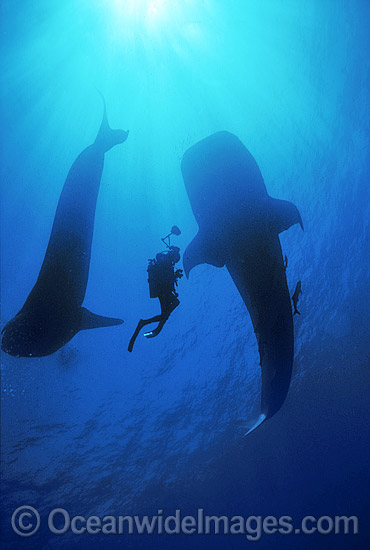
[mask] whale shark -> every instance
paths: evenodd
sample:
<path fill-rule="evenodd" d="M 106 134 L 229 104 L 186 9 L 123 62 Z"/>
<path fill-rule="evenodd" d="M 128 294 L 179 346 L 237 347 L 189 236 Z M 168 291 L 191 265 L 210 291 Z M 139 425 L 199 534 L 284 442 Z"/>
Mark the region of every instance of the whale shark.
<path fill-rule="evenodd" d="M 262 375 L 261 404 L 261 413 L 246 435 L 277 413 L 285 401 L 290 385 L 294 355 L 294 338 L 292 310 L 279 234 L 298 222 L 303 229 L 302 219 L 296 206 L 291 202 L 273 198 L 269 196 L 260 170 L 254 158 L 238 137 L 224 130 L 205 138 L 188 149 L 183 156 L 181 167 L 183 178 L 194 216 L 199 227 L 198 233 L 186 249 L 183 256 L 184 271 L 187 277 L 195 266 L 205 263 L 218 267 L 226 266 L 250 315 L 257 341 Z"/>
<path fill-rule="evenodd" d="M 103 170 L 105 153 L 113 147 L 126 141 L 129 132 L 110 128 L 104 100 L 104 111 L 100 128 L 94 142 L 81 152 L 70 168 L 59 199 L 48 245 L 41 269 L 36 282 L 20 311 L 3 327 L 1 349 L 12 356 L 25 357 L 40 357 L 52 354 L 63 346 L 81 330 L 122 324 L 124 320 L 97 315 L 82 307 L 88 280 L 96 205 Z"/>

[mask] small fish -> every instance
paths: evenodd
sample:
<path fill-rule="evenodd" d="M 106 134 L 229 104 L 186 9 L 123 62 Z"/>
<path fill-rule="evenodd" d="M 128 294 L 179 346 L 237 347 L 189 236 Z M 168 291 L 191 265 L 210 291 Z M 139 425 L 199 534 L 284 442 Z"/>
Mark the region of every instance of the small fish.
<path fill-rule="evenodd" d="M 295 290 L 292 296 L 292 301 L 294 309 L 293 315 L 297 314 L 301 314 L 300 313 L 297 308 L 297 306 L 299 299 L 300 294 L 302 294 L 301 285 L 301 280 L 299 280 L 296 285 Z"/>

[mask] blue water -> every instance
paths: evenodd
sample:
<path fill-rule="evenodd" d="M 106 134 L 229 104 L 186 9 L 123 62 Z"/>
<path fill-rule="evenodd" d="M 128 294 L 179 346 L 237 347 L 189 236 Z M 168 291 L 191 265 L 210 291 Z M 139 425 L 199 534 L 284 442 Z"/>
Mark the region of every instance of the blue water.
<path fill-rule="evenodd" d="M 2 354 L 2 528 L 5 548 L 237 549 L 252 545 L 241 536 L 153 536 L 51 535 L 44 520 L 52 508 L 63 507 L 72 515 L 156 514 L 158 509 L 194 515 L 203 507 L 209 515 L 291 515 L 299 522 L 304 515 L 357 515 L 360 529 L 358 536 L 262 536 L 259 549 L 364 549 L 370 541 L 369 520 L 370 244 L 370 33 L 370 5 L 367 1 L 279 0 L 68 0 L 58 3 L 42 0 L 3 1 L 1 7 L 3 53 L 1 178 L 2 184 L 2 326 L 21 308 L 38 275 L 48 241 L 58 199 L 68 170 L 78 154 L 95 139 L 103 111 L 98 89 L 105 95 L 111 126 L 131 130 L 127 142 L 108 151 L 98 200 L 89 281 L 84 305 L 96 313 L 125 318 L 124 326 L 80 332 L 68 345 L 47 358 L 21 359 Z M 226 270 L 202 265 L 178 285 L 181 303 L 157 339 L 139 338 L 131 355 L 126 346 L 140 316 L 148 317 L 158 313 L 158 301 L 148 299 L 146 261 L 162 248 L 160 239 L 176 223 L 183 232 L 175 241 L 183 251 L 197 230 L 180 172 L 181 155 L 195 142 L 220 129 L 235 133 L 253 154 L 262 171 L 269 194 L 296 203 L 303 217 L 305 233 L 297 225 L 281 235 L 283 251 L 289 257 L 287 280 L 292 293 L 297 279 L 302 279 L 301 316 L 295 316 L 295 364 L 290 392 L 281 412 L 244 440 L 245 423 L 259 411 L 260 373 L 257 346 L 248 313 Z M 27 503 L 40 511 L 42 527 L 37 535 L 25 539 L 13 534 L 9 521 L 14 509 Z"/>

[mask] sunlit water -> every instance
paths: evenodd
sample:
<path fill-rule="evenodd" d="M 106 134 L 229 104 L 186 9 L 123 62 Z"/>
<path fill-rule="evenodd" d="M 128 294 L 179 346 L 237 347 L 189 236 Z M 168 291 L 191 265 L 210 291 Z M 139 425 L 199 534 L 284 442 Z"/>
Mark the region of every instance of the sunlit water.
<path fill-rule="evenodd" d="M 18 359 L 2 354 L 3 548 L 244 548 L 248 542 L 242 537 L 151 537 L 51 536 L 44 522 L 50 509 L 62 506 L 73 515 L 172 513 L 178 508 L 193 515 L 202 507 L 210 514 L 291 516 L 358 515 L 361 533 L 356 537 L 263 536 L 258 548 L 365 548 L 368 535 L 369 386 L 370 346 L 370 210 L 369 173 L 370 11 L 368 1 L 140 0 L 23 1 L 18 4 L 7 0 L 1 6 L 3 47 L 2 124 L 2 326 L 21 308 L 37 277 L 47 244 L 58 198 L 70 165 L 81 150 L 94 140 L 103 113 L 99 90 L 105 95 L 111 126 L 131 130 L 128 141 L 107 153 L 97 208 L 90 275 L 85 304 L 95 312 L 125 318 L 124 326 L 82 332 L 56 354 L 42 359 Z M 275 417 L 246 439 L 242 438 L 247 420 L 258 412 L 260 383 L 257 346 L 248 314 L 226 270 L 201 265 L 179 287 L 181 304 L 157 340 L 138 339 L 133 355 L 127 354 L 127 344 L 140 316 L 149 317 L 158 311 L 157 301 L 148 299 L 146 261 L 161 249 L 161 239 L 175 222 L 183 232 L 175 241 L 184 251 L 197 229 L 179 169 L 184 150 L 202 138 L 222 128 L 237 134 L 256 158 L 271 196 L 294 201 L 303 216 L 305 233 L 295 226 L 280 237 L 289 260 L 287 273 L 290 290 L 302 279 L 301 317 L 295 316 L 296 356 L 292 386 L 285 405 Z M 11 511 L 24 503 L 36 507 L 44 520 L 39 534 L 24 540 L 11 533 Z"/>

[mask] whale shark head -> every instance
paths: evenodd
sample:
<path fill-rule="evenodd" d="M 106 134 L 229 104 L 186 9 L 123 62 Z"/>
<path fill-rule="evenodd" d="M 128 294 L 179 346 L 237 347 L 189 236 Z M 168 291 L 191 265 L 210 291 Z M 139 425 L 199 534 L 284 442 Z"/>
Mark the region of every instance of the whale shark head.
<path fill-rule="evenodd" d="M 217 222 L 225 223 L 231 216 L 235 216 L 251 203 L 256 202 L 268 196 L 261 172 L 254 158 L 238 137 L 226 131 L 220 131 L 202 140 L 191 147 L 184 154 L 181 165 L 182 173 L 186 189 L 194 215 L 201 229 L 206 230 L 214 227 Z"/>
<path fill-rule="evenodd" d="M 288 201 L 274 199 L 268 195 L 262 175 L 255 159 L 238 137 L 226 131 L 220 131 L 205 138 L 188 149 L 183 156 L 181 168 L 186 189 L 194 215 L 200 231 L 184 252 L 183 258 L 186 277 L 193 267 L 202 263 L 207 263 L 221 268 L 229 260 L 240 257 L 240 251 L 253 250 L 260 240 L 265 238 L 266 234 L 277 235 L 297 222 L 303 227 L 301 217 L 296 206 Z"/>

